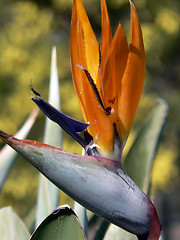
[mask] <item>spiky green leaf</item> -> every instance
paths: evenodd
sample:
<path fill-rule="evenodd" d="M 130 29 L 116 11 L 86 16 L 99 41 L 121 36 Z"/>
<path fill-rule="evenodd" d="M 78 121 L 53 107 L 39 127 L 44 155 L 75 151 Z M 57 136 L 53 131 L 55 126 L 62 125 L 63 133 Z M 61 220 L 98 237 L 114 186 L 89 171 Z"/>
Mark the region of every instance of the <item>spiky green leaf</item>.
<path fill-rule="evenodd" d="M 13 207 L 7 207 L 0 209 L 0 239 L 5 240 L 14 240 L 16 239 L 21 240 L 25 240 L 29 239 L 30 235 L 26 227 L 22 221 L 12 208 Z"/>
<path fill-rule="evenodd" d="M 146 193 L 148 192 L 150 183 L 153 163 L 157 149 L 158 143 L 163 129 L 165 124 L 168 112 L 168 107 L 165 101 L 160 98 L 157 104 L 152 111 L 148 118 L 144 124 L 141 128 L 134 142 L 123 163 L 123 167 L 128 174 L 139 187 Z"/>
<path fill-rule="evenodd" d="M 39 187 L 38 196 L 37 208 L 36 219 L 36 226 L 38 226 L 43 219 L 54 209 L 58 206 L 60 197 L 60 192 L 58 188 L 46 178 L 41 174 L 40 175 Z M 56 50 L 55 46 L 52 50 L 51 67 L 50 76 L 49 97 L 48 102 L 58 109 L 59 111 L 60 109 L 60 98 L 59 83 L 57 65 L 56 54 Z M 44 143 L 52 145 L 58 147 L 62 147 L 62 132 L 60 127 L 56 124 L 47 118 L 46 119 L 44 137 Z"/>
<path fill-rule="evenodd" d="M 12 149 L 7 145 L 6 145 L 1 149 L 0 154 L 0 192 L 6 179 L 12 167 L 17 156 L 17 152 Z M 23 139 L 27 136 L 33 125 L 36 119 L 38 113 L 38 109 L 37 109 L 32 112 L 32 113 L 28 118 L 24 124 L 15 136 L 18 138 Z"/>

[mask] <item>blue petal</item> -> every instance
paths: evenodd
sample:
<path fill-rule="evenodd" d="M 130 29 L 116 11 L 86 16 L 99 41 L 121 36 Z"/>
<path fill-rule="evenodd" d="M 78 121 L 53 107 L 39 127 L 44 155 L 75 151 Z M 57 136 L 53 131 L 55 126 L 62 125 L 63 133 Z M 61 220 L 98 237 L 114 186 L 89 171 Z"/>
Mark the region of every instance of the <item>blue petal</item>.
<path fill-rule="evenodd" d="M 38 106 L 45 115 L 60 126 L 70 135 L 77 141 L 85 148 L 87 144 L 88 144 L 86 140 L 85 140 L 81 137 L 79 135 L 77 135 L 86 130 L 89 125 L 89 124 L 78 121 L 66 115 L 55 108 L 47 102 L 45 100 L 44 101 L 40 95 L 36 95 L 38 96 L 31 98 Z"/>

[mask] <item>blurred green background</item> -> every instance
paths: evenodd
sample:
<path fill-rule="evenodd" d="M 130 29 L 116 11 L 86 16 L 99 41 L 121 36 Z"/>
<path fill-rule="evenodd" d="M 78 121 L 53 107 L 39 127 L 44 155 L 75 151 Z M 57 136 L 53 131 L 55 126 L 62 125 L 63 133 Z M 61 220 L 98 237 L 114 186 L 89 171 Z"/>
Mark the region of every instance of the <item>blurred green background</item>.
<path fill-rule="evenodd" d="M 70 67 L 69 47 L 72 0 L 23 0 L 0 1 L 0 129 L 12 135 L 18 130 L 35 106 L 30 98 L 32 94 L 29 87 L 31 80 L 35 89 L 40 92 L 44 99 L 47 99 L 48 92 L 51 52 L 52 46 L 56 45 L 60 83 L 61 105 L 63 112 L 79 120 L 83 120 L 76 96 L 73 88 Z M 146 52 L 147 70 L 144 91 L 129 140 L 131 142 L 139 125 L 145 120 L 149 112 L 155 104 L 158 97 L 164 98 L 169 103 L 169 115 L 155 162 L 152 180 L 152 187 L 162 224 L 165 230 L 165 239 L 175 239 L 176 234 L 180 229 L 180 179 L 179 175 L 180 165 L 180 113 L 179 107 L 180 95 L 180 17 L 178 10 L 180 6 L 180 0 L 136 0 L 135 3 L 142 27 Z M 38 172 L 19 156 L 5 184 L 0 197 L 0 207 L 11 205 L 23 219 L 28 212 L 36 203 L 38 180 Z M 107 0 L 113 34 L 121 21 L 128 39 L 129 33 L 129 21 L 130 13 L 128 0 Z M 84 4 L 94 30 L 100 42 L 101 25 L 100 0 L 83 0 Z M 41 112 L 28 138 L 42 142 L 45 118 Z M 81 154 L 81 148 L 69 137 L 64 133 L 63 149 Z M 62 204 L 68 199 L 63 195 Z M 4 143 L 0 142 L 0 148 Z"/>

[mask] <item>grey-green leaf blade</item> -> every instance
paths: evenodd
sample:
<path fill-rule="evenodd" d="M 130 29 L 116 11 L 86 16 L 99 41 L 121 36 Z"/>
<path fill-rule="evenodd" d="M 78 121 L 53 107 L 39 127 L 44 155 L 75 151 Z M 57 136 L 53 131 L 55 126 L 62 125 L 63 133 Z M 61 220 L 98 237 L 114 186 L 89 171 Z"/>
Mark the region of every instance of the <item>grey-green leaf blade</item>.
<path fill-rule="evenodd" d="M 153 163 L 157 148 L 160 137 L 165 124 L 168 112 L 168 106 L 164 100 L 160 99 L 157 104 L 152 111 L 147 120 L 140 130 L 134 142 L 123 163 L 123 167 L 127 173 L 144 192 L 147 193 L 149 189 L 150 179 L 151 181 L 151 175 Z"/>
<path fill-rule="evenodd" d="M 58 206 L 60 198 L 60 191 L 57 187 L 41 174 L 40 175 L 39 185 L 38 196 L 37 206 L 36 219 L 36 226 L 38 226 L 43 219 L 54 209 Z M 50 80 L 49 93 L 49 97 L 48 102 L 58 109 L 59 111 L 60 109 L 60 98 L 59 83 L 57 65 L 56 49 L 57 48 L 53 47 L 52 52 L 51 63 Z M 44 143 L 49 144 L 53 146 L 60 147 L 62 147 L 62 131 L 60 127 L 56 124 L 46 117 L 45 125 L 44 138 Z"/>
<path fill-rule="evenodd" d="M 27 240 L 30 236 L 30 234 L 27 229 L 25 225 L 19 217 L 14 211 L 12 208 L 13 207 L 7 207 L 0 209 L 0 239 L 7 240 L 11 240 L 15 239 L 22 240 Z"/>
<path fill-rule="evenodd" d="M 39 226 L 35 231 L 31 237 L 30 240 L 50 240 L 48 239 L 55 240 L 84 240 L 86 239 L 83 231 L 75 214 L 72 209 L 68 206 L 61 206 L 54 210 Z"/>
<path fill-rule="evenodd" d="M 12 149 L 7 145 L 6 145 L 1 149 L 0 154 L 0 192 L 6 179 L 12 167 L 17 156 L 17 152 Z M 30 115 L 25 122 L 18 132 L 17 132 L 15 136 L 18 138 L 22 139 L 26 138 L 26 137 L 30 131 L 36 119 L 38 112 L 39 112 L 38 109 L 35 109 Z"/>

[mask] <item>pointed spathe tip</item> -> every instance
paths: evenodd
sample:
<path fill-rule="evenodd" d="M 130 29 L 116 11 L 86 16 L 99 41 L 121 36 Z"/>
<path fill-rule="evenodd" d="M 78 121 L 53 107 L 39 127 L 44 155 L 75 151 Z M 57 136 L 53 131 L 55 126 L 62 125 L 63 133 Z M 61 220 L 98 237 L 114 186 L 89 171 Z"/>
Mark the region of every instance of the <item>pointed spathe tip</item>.
<path fill-rule="evenodd" d="M 1 130 L 0 131 L 0 137 L 3 141 L 9 137 L 11 136 L 7 134 Z"/>

